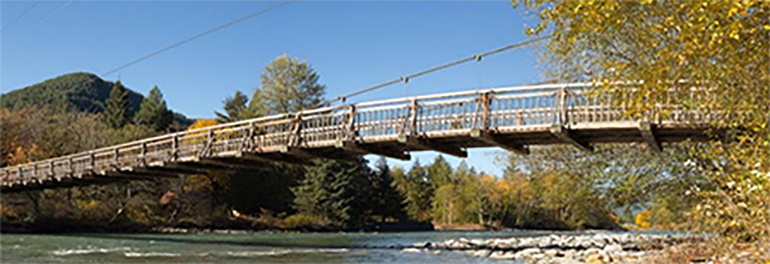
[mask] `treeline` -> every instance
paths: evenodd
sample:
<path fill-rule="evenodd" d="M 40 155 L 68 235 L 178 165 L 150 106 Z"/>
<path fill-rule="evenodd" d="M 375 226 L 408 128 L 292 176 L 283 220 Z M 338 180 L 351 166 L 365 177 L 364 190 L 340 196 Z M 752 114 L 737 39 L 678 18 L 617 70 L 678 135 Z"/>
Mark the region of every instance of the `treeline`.
<path fill-rule="evenodd" d="M 158 87 L 153 88 L 148 97 L 144 97 L 136 114 L 132 115 L 129 93 L 118 80 L 114 85 L 102 113 L 83 112 L 66 104 L 56 104 L 49 106 L 24 107 L 18 110 L 0 109 L 0 131 L 2 138 L 0 146 L 0 166 L 10 166 L 80 152 L 157 135 L 168 131 L 173 122 L 173 113 L 167 108 Z M 7 194 L 3 194 L 1 212 L 3 226 L 15 225 L 42 231 L 61 231 L 70 228 L 87 228 L 98 227 L 133 228 L 152 225 L 155 214 L 151 208 L 157 204 L 146 202 L 162 195 L 162 185 L 172 185 L 172 181 L 158 181 L 81 187 Z"/>

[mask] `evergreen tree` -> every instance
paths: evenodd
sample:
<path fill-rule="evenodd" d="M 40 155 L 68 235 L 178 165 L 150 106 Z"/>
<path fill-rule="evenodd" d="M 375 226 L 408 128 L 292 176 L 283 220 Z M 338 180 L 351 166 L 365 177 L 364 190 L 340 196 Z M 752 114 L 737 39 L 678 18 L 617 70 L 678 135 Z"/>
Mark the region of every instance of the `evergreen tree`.
<path fill-rule="evenodd" d="M 371 205 L 373 208 L 373 214 L 380 216 L 380 222 L 384 222 L 387 216 L 400 220 L 404 220 L 403 200 L 396 189 L 393 179 L 391 175 L 391 171 L 384 157 L 380 157 L 376 165 L 376 171 L 370 174 L 372 177 L 370 181 L 372 186 L 373 191 L 371 195 Z"/>
<path fill-rule="evenodd" d="M 157 86 L 154 86 L 150 91 L 147 97 L 143 99 L 139 111 L 135 116 L 134 120 L 136 124 L 147 126 L 157 131 L 163 131 L 173 122 L 173 114 L 167 107 L 166 103 L 163 99 L 163 95 Z"/>
<path fill-rule="evenodd" d="M 236 91 L 235 95 L 231 97 L 229 95 L 223 102 L 223 107 L 226 113 L 222 113 L 215 111 L 215 115 L 217 116 L 217 121 L 221 123 L 231 122 L 250 118 L 255 117 L 248 110 L 247 105 L 249 100 L 247 96 L 240 91 Z"/>
<path fill-rule="evenodd" d="M 359 225 L 364 222 L 372 210 L 369 197 L 373 188 L 368 180 L 368 176 L 371 172 L 363 159 L 356 163 L 347 163 L 321 159 L 313 160 L 316 165 L 308 169 L 304 179 L 298 187 L 294 188 L 296 209 L 301 213 L 311 215 L 322 216 L 340 225 L 349 227 Z"/>
<path fill-rule="evenodd" d="M 432 164 L 426 168 L 431 185 L 435 189 L 437 189 L 441 186 L 448 184 L 456 184 L 456 180 L 453 179 L 452 174 L 452 168 L 442 155 L 438 155 L 434 160 Z"/>
<path fill-rule="evenodd" d="M 433 189 L 429 179 L 427 171 L 424 167 L 420 165 L 419 160 L 417 160 L 408 172 L 406 176 L 408 189 L 406 198 L 407 204 L 406 210 L 411 219 L 419 221 L 429 221 L 431 218 L 431 200 L 433 196 Z"/>
<path fill-rule="evenodd" d="M 129 123 L 130 117 L 128 95 L 128 91 L 119 80 L 114 85 L 106 102 L 106 106 L 103 114 L 102 115 L 104 121 L 109 127 L 117 129 L 122 127 Z"/>

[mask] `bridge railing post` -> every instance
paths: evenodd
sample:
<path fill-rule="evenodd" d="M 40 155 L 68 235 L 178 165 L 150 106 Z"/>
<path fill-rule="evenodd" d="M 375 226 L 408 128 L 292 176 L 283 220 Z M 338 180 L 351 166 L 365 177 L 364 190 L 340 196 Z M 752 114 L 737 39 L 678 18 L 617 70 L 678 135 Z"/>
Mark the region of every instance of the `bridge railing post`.
<path fill-rule="evenodd" d="M 566 87 L 562 87 L 559 91 L 559 118 L 558 123 L 559 121 L 561 125 L 567 126 L 569 122 L 569 92 L 567 88 Z"/>
<path fill-rule="evenodd" d="M 294 147 L 299 146 L 302 138 L 301 132 L 302 124 L 302 117 L 301 113 L 298 113 L 294 119 L 292 125 L 292 129 L 288 135 L 289 137 L 288 136 L 287 146 Z"/>
<path fill-rule="evenodd" d="M 482 131 L 487 131 L 489 128 L 490 122 L 489 118 L 490 112 L 491 99 L 489 91 L 485 91 L 487 92 L 482 93 L 479 98 L 481 106 L 481 122 L 478 128 Z"/>
<path fill-rule="evenodd" d="M 90 168 L 91 170 L 95 170 L 95 155 L 93 151 L 90 151 L 89 154 L 89 158 Z"/>
<path fill-rule="evenodd" d="M 241 141 L 240 149 L 237 151 L 244 152 L 242 151 L 252 150 L 254 146 L 254 138 L 256 135 L 256 130 L 257 130 L 255 122 L 251 121 L 249 124 L 246 137 L 244 137 L 242 143 Z"/>
<path fill-rule="evenodd" d="M 418 113 L 419 107 L 418 102 L 416 98 L 412 99 L 411 108 L 410 106 L 410 111 L 411 117 L 410 115 L 411 120 L 410 124 L 409 133 L 411 135 L 416 135 L 418 131 L 417 130 L 418 117 L 419 111 Z"/>
<path fill-rule="evenodd" d="M 352 105 L 349 105 L 347 125 L 347 132 L 344 138 L 346 140 L 355 140 L 356 136 L 356 126 L 355 122 L 356 116 L 356 109 L 355 105 L 350 104 Z"/>
<path fill-rule="evenodd" d="M 146 159 L 147 151 L 147 144 L 146 142 L 142 142 L 141 146 L 140 161 L 141 164 L 139 165 L 143 165 L 143 166 L 147 164 L 147 157 Z"/>
<path fill-rule="evenodd" d="M 203 157 L 207 156 L 211 154 L 213 150 L 213 146 L 215 138 L 214 135 L 214 130 L 209 128 L 208 130 L 207 128 L 206 141 L 203 147 L 203 148 L 198 151 L 198 157 Z"/>
<path fill-rule="evenodd" d="M 119 148 L 115 148 L 114 152 L 114 156 L 113 165 L 115 168 L 120 168 L 120 163 Z"/>
<path fill-rule="evenodd" d="M 32 178 L 35 180 L 39 180 L 39 178 L 37 174 L 38 174 L 38 163 L 36 162 L 37 163 L 33 163 L 33 171 Z"/>
<path fill-rule="evenodd" d="M 172 137 L 172 146 L 170 159 L 173 161 L 175 161 L 178 157 L 178 148 L 179 144 L 177 143 L 179 142 L 178 137 L 178 133 L 174 133 Z"/>

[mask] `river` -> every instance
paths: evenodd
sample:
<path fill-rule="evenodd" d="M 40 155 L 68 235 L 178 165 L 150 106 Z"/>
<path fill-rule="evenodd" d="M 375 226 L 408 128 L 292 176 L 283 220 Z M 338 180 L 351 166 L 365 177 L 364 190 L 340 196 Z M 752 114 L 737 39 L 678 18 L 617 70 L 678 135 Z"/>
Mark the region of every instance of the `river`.
<path fill-rule="evenodd" d="M 210 233 L 188 234 L 6 234 L 0 235 L 0 262 L 5 263 L 31 262 L 36 263 L 148 263 L 168 262 L 179 263 L 328 263 L 358 263 L 367 262 L 390 263 L 445 263 L 449 262 L 476 263 L 490 263 L 499 261 L 486 258 L 476 258 L 455 252 L 443 251 L 439 253 L 417 253 L 403 252 L 399 249 L 388 248 L 389 245 L 402 245 L 407 246 L 417 242 L 432 241 L 441 241 L 460 238 L 532 237 L 553 234 L 570 234 L 574 235 L 591 234 L 591 232 L 569 232 L 523 231 L 518 230 L 503 232 L 474 232 L 456 231 L 434 232 L 370 233 L 273 233 L 263 232 L 236 234 L 220 234 Z"/>

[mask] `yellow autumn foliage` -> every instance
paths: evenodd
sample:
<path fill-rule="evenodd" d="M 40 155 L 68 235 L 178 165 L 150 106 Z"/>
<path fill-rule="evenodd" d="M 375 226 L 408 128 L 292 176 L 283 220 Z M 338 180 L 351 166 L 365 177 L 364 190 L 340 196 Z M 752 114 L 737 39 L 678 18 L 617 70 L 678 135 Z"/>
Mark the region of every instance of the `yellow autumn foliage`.
<path fill-rule="evenodd" d="M 636 215 L 634 221 L 637 226 L 641 228 L 646 229 L 651 227 L 650 219 L 652 214 L 650 210 L 643 210 Z"/>

